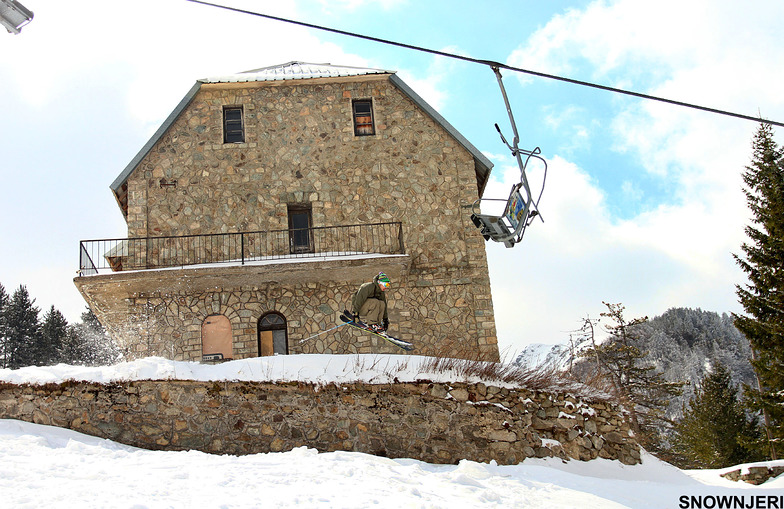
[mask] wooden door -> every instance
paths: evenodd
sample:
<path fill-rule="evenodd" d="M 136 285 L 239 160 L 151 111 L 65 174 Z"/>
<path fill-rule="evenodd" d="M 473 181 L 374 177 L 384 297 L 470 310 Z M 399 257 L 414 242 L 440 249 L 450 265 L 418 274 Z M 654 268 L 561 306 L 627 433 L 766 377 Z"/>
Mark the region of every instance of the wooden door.
<path fill-rule="evenodd" d="M 259 342 L 260 350 L 260 356 L 270 356 L 274 354 L 273 331 L 271 330 L 263 330 L 259 332 L 260 336 Z"/>
<path fill-rule="evenodd" d="M 206 318 L 202 325 L 202 350 L 203 356 L 210 355 L 221 354 L 224 359 L 233 359 L 231 323 L 225 315 L 211 315 Z"/>

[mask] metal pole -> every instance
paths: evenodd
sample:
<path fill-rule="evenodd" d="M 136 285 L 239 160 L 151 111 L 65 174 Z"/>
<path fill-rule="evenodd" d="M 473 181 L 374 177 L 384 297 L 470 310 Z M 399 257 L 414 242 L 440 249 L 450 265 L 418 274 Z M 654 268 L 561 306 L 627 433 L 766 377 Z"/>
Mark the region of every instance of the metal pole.
<path fill-rule="evenodd" d="M 322 331 L 307 338 L 300 340 L 300 344 L 310 340 L 311 339 L 324 334 L 331 331 L 343 326 L 348 325 L 347 323 L 342 323 L 338 325 L 326 330 Z"/>
<path fill-rule="evenodd" d="M 505 104 L 508 115 L 514 135 L 512 147 L 512 151 L 517 160 L 521 173 L 521 180 L 527 194 L 526 199 L 526 204 L 524 214 L 524 220 L 527 220 L 528 212 L 533 199 L 525 171 L 525 166 L 523 163 L 518 146 L 519 140 L 519 136 L 518 132 L 512 111 L 502 80 L 502 76 L 498 67 L 492 67 L 497 79 Z"/>

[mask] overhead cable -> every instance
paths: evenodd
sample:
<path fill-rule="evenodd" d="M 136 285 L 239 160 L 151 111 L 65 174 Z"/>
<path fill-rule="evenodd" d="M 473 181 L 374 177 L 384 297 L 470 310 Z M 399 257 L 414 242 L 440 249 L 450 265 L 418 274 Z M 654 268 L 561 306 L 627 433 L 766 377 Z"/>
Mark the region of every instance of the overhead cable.
<path fill-rule="evenodd" d="M 693 104 L 622 89 L 521 68 L 494 61 L 479 59 L 380 38 L 313 24 L 247 10 L 213 3 L 200 0 L 186 0 L 190 2 L 214 7 L 226 10 L 319 30 L 413 50 L 484 65 L 499 69 L 503 69 L 549 79 L 635 97 L 732 117 L 747 120 L 784 127 L 784 123 L 738 113 Z"/>

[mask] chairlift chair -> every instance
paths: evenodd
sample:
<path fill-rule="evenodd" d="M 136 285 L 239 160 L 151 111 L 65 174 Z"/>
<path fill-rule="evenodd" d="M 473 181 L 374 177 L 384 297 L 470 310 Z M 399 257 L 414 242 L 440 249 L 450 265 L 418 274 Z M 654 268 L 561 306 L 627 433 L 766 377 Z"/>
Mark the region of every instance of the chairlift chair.
<path fill-rule="evenodd" d="M 8 32 L 16 35 L 20 34 L 21 28 L 28 24 L 33 19 L 34 13 L 28 9 L 16 0 L 0 0 L 0 26 L 4 27 Z"/>
<path fill-rule="evenodd" d="M 543 193 L 547 170 L 547 164 L 544 158 L 540 157 L 541 151 L 538 146 L 533 150 L 525 150 L 518 147 L 519 137 L 514 119 L 505 89 L 502 82 L 502 78 L 498 67 L 492 66 L 502 93 L 514 135 L 513 144 L 509 145 L 497 123 L 495 126 L 504 144 L 510 149 L 520 168 L 521 180 L 512 187 L 503 212 L 500 216 L 481 213 L 481 201 L 504 201 L 503 199 L 479 198 L 473 203 L 471 219 L 486 241 L 491 240 L 502 243 L 509 249 L 522 240 L 526 228 L 538 217 L 543 221 L 542 217 L 538 210 L 538 204 Z M 544 176 L 540 193 L 534 200 L 527 177 L 526 169 L 532 158 L 540 161 L 544 166 Z"/>

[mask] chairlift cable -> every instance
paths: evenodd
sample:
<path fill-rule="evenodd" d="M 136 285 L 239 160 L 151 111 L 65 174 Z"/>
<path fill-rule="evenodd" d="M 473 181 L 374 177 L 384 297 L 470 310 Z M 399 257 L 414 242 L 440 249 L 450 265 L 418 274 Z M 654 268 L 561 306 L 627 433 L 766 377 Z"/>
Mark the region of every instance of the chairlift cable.
<path fill-rule="evenodd" d="M 199 0 L 185 0 L 187 1 L 235 12 L 329 32 L 427 53 L 484 65 L 554 80 L 640 98 L 727 116 L 783 127 L 784 123 L 747 115 L 665 98 L 574 79 L 513 66 L 494 61 L 479 59 L 380 38 L 280 17 Z"/>

